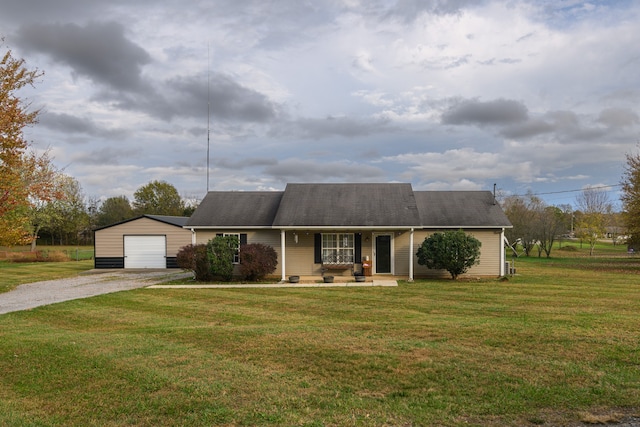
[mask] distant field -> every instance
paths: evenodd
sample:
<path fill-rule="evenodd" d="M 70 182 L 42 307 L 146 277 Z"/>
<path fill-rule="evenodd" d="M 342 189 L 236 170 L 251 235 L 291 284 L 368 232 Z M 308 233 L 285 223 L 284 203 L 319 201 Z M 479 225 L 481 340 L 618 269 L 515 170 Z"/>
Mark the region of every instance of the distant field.
<path fill-rule="evenodd" d="M 94 250 L 93 246 L 47 246 L 41 245 L 37 247 L 35 252 L 31 252 L 29 246 L 9 247 L 4 247 L 0 246 L 0 261 L 5 260 L 18 261 L 31 260 L 46 261 L 50 259 L 54 262 L 62 260 L 73 260 L 77 261 L 93 259 L 94 255 Z"/>
<path fill-rule="evenodd" d="M 0 425 L 34 426 L 135 425 L 192 426 L 213 425 L 242 426 L 421 426 L 440 425 L 515 426 L 592 424 L 618 421 L 629 415 L 640 416 L 640 300 L 638 258 L 625 256 L 623 249 L 602 246 L 609 255 L 589 258 L 581 251 L 553 252 L 553 259 L 516 259 L 517 275 L 507 279 L 419 281 L 394 288 L 284 289 L 143 289 L 100 296 L 0 316 Z"/>

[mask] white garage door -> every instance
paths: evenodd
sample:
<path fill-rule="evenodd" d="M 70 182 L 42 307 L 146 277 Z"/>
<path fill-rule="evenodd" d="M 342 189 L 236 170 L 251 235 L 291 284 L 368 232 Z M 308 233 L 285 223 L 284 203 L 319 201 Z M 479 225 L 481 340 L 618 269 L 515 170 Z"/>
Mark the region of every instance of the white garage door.
<path fill-rule="evenodd" d="M 166 236 L 124 236 L 124 268 L 166 268 Z"/>

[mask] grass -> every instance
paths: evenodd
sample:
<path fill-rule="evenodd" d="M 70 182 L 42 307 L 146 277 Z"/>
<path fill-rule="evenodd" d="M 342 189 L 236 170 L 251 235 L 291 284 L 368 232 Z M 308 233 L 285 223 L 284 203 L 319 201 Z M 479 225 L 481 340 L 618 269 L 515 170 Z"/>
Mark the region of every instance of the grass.
<path fill-rule="evenodd" d="M 94 246 L 59 245 L 39 245 L 36 247 L 36 251 L 43 259 L 52 258 L 60 258 L 60 256 L 76 261 L 93 259 L 94 255 Z M 0 260 L 11 257 L 19 257 L 19 255 L 31 256 L 32 255 L 30 246 L 18 246 L 12 247 L 0 246 Z"/>
<path fill-rule="evenodd" d="M 41 252 L 45 259 L 55 253 L 63 253 L 75 261 L 55 262 L 12 262 L 6 259 L 0 259 L 0 293 L 7 292 L 21 284 L 39 281 L 56 279 L 74 276 L 83 271 L 89 270 L 93 268 L 93 246 L 45 246 L 41 245 L 36 249 Z M 24 253 L 29 252 L 30 246 L 12 247 L 4 247 L 0 246 L 0 253 Z"/>
<path fill-rule="evenodd" d="M 74 276 L 83 271 L 89 270 L 93 268 L 93 260 L 85 260 L 83 261 L 51 262 L 15 263 L 4 261 L 0 261 L 0 293 L 9 291 L 21 284 L 45 280 L 49 280 Z"/>
<path fill-rule="evenodd" d="M 613 254 L 597 259 L 583 258 L 580 252 L 549 259 L 517 259 L 518 275 L 507 280 L 419 281 L 394 288 L 133 290 L 63 303 L 0 316 L 0 425 L 23 426 L 155 426 L 245 425 L 280 426 L 564 425 L 595 420 L 617 421 L 624 414 L 640 414 L 640 289 L 637 278 L 639 260 Z"/>

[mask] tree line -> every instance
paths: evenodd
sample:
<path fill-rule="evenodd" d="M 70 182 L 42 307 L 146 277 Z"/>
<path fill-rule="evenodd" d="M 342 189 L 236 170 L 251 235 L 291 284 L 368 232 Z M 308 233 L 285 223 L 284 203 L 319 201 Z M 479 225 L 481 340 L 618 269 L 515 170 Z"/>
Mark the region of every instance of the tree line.
<path fill-rule="evenodd" d="M 546 204 L 542 199 L 531 193 L 521 196 L 509 196 L 504 198 L 501 203 L 504 210 L 514 227 L 504 231 L 513 256 L 538 254 L 539 258 L 543 255 L 550 257 L 555 242 L 570 238 L 576 238 L 587 244 L 592 255 L 598 241 L 606 237 L 610 237 L 614 244 L 618 243 L 624 226 L 623 218 L 620 213 L 613 211 L 613 204 L 609 201 L 608 194 L 602 188 L 586 187 L 576 198 L 576 208 L 568 204 L 556 206 Z"/>
<path fill-rule="evenodd" d="M 103 202 L 96 198 L 86 198 L 77 180 L 65 174 L 60 174 L 55 177 L 59 195 L 48 200 L 35 200 L 30 209 L 30 238 L 32 251 L 38 241 L 53 245 L 93 244 L 93 229 L 117 223 L 144 214 L 175 216 L 190 216 L 196 206 L 185 201 L 173 185 L 164 181 L 153 181 L 137 189 L 134 194 L 133 201 L 129 201 L 128 197 L 124 195 L 107 198 Z"/>

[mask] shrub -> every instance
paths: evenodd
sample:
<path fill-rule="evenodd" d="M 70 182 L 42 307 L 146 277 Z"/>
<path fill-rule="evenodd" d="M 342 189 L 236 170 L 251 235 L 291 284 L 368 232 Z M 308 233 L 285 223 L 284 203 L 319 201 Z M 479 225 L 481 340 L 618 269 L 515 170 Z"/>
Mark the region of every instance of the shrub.
<path fill-rule="evenodd" d="M 244 280 L 256 281 L 262 279 L 267 275 L 273 273 L 277 267 L 277 253 L 273 247 L 258 243 L 253 244 L 248 244 L 241 246 L 240 253 L 240 274 Z"/>
<path fill-rule="evenodd" d="M 479 262 L 480 250 L 481 242 L 472 236 L 468 235 L 462 230 L 454 231 L 451 230 L 443 232 L 437 232 L 426 238 L 417 252 L 418 264 L 423 265 L 430 269 L 443 269 L 449 272 L 454 280 L 461 274 L 465 273 L 469 268 Z"/>
<path fill-rule="evenodd" d="M 50 251 L 43 254 L 45 255 L 43 261 L 52 262 L 65 262 L 70 261 L 70 258 L 67 253 L 60 251 Z"/>
<path fill-rule="evenodd" d="M 234 263 L 233 265 L 234 257 L 238 253 L 239 244 L 239 240 L 237 236 L 233 235 L 224 236 L 220 235 L 215 238 L 210 240 L 207 244 L 207 252 L 213 276 L 218 276 L 224 280 L 229 281 L 233 278 Z"/>
<path fill-rule="evenodd" d="M 181 248 L 177 254 L 177 258 L 176 260 L 178 267 L 188 270 L 190 270 L 194 272 L 195 279 L 199 281 L 210 281 L 212 277 L 211 269 L 207 252 L 207 245 L 202 244 L 194 245 L 190 244 Z"/>

